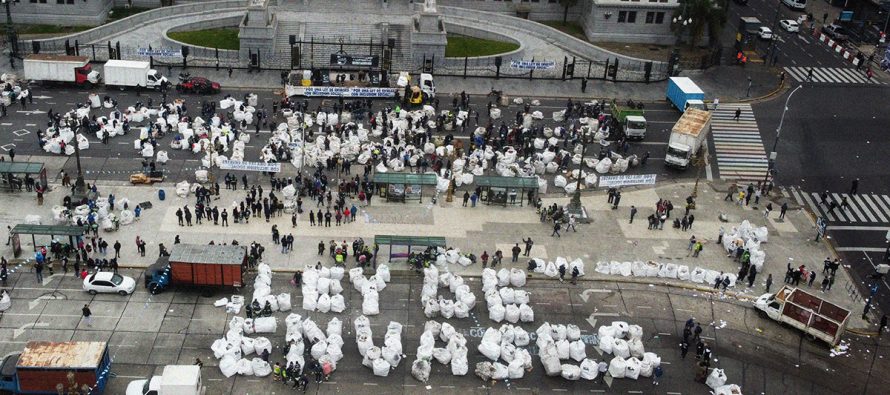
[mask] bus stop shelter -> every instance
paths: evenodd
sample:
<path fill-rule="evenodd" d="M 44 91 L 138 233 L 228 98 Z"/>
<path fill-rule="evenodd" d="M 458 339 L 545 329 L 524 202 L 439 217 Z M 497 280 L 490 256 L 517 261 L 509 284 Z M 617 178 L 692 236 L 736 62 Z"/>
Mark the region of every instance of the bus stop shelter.
<path fill-rule="evenodd" d="M 0 163 L 0 179 L 2 179 L 2 186 L 8 190 L 14 191 L 18 190 L 22 190 L 25 184 L 25 178 L 37 176 L 35 180 L 35 186 L 42 184 L 44 191 L 48 184 L 46 170 L 43 163 L 31 162 L 10 162 L 4 161 Z"/>
<path fill-rule="evenodd" d="M 36 236 L 50 236 L 51 241 L 57 237 L 67 237 L 69 245 L 76 246 L 76 237 L 82 236 L 84 232 L 84 227 L 61 225 L 42 225 L 16 224 L 10 231 L 10 237 L 13 248 L 14 256 L 17 257 L 21 254 L 21 246 L 20 235 L 31 235 L 35 252 L 40 245 L 36 242 Z M 51 243 L 47 243 L 43 245 L 48 245 Z"/>
<path fill-rule="evenodd" d="M 373 183 L 377 184 L 379 188 L 379 196 L 388 200 L 386 201 L 404 202 L 411 200 L 416 200 L 422 203 L 422 192 L 423 186 L 437 186 L 437 178 L 435 174 L 392 173 L 375 173 L 372 179 Z"/>
<path fill-rule="evenodd" d="M 374 241 L 378 246 L 383 245 L 389 245 L 389 260 L 396 258 L 408 258 L 414 247 L 421 247 L 425 249 L 430 246 L 435 247 L 446 247 L 445 237 L 427 236 L 409 236 L 387 235 L 375 235 Z M 393 246 L 407 247 L 407 251 L 403 252 L 393 252 Z"/>
<path fill-rule="evenodd" d="M 533 200 L 536 196 L 539 188 L 537 178 L 533 177 L 512 177 L 490 176 L 477 176 L 475 181 L 482 191 L 481 197 L 483 202 L 489 205 L 493 204 L 506 206 L 519 204 L 521 207 L 526 203 L 527 197 L 529 191 L 534 191 L 531 197 Z"/>

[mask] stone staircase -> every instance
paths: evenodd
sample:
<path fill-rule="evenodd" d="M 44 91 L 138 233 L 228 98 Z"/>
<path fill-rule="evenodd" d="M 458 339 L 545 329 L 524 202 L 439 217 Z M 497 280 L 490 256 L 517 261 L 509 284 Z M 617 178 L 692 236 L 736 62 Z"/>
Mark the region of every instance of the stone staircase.
<path fill-rule="evenodd" d="M 306 42 L 313 38 L 316 42 L 313 46 L 303 43 L 303 63 L 308 66 L 309 52 L 311 50 L 315 66 L 328 64 L 329 56 L 341 50 L 340 44 L 323 44 L 319 42 L 347 44 L 351 43 L 367 44 L 363 46 L 343 45 L 343 51 L 352 54 L 367 54 L 369 50 L 367 43 L 379 44 L 384 42 L 382 23 L 374 23 L 369 19 L 365 22 L 350 21 L 345 15 L 295 12 L 297 13 L 279 13 L 278 29 L 275 40 L 274 55 L 269 61 L 279 67 L 290 67 L 290 51 L 289 36 L 294 35 L 300 40 Z M 387 38 L 395 38 L 396 45 L 393 52 L 392 70 L 403 70 L 413 68 L 410 43 L 410 25 L 390 24 Z M 409 23 L 410 18 L 399 18 L 401 23 Z M 377 48 L 373 53 L 382 57 L 382 52 Z"/>
<path fill-rule="evenodd" d="M 384 7 L 384 0 L 286 0 L 279 3 L 278 8 L 289 11 L 299 11 L 321 13 L 362 15 L 367 14 L 407 14 L 411 13 L 412 8 L 409 0 L 387 0 Z"/>

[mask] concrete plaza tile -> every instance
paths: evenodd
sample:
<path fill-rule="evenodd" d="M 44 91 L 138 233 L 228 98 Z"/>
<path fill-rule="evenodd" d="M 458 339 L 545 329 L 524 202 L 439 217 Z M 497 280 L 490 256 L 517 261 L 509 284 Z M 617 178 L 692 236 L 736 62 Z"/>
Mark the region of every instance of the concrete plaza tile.
<path fill-rule="evenodd" d="M 74 341 L 103 341 L 108 342 L 113 334 L 113 331 L 86 330 L 78 330 L 73 333 L 71 340 Z"/>
<path fill-rule="evenodd" d="M 135 303 L 131 301 L 126 307 L 116 330 L 121 331 L 148 332 L 156 333 L 159 329 L 161 325 L 169 303 Z"/>

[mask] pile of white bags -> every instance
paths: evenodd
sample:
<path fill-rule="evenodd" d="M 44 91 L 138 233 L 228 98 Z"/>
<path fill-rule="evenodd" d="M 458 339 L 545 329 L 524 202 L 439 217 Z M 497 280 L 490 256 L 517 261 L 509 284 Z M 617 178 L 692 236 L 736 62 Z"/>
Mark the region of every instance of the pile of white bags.
<path fill-rule="evenodd" d="M 504 324 L 499 330 L 489 327 L 483 335 L 481 343 L 477 348 L 480 353 L 492 361 L 476 364 L 476 374 L 484 380 L 521 379 L 526 371 L 532 369 L 532 362 L 531 355 L 527 349 L 519 348 L 529 346 L 529 334 L 520 327 L 508 324 Z M 500 362 L 505 361 L 506 365 Z"/>
<path fill-rule="evenodd" d="M 456 318 L 469 318 L 469 312 L 475 307 L 476 298 L 461 276 L 450 273 L 445 265 L 445 272 L 440 275 L 436 265 L 424 269 L 424 279 L 421 294 L 421 302 L 425 315 L 429 318 L 434 318 L 440 316 L 447 319 Z M 454 299 L 447 299 L 437 293 L 440 286 L 448 288 L 454 295 Z M 447 260 L 444 254 L 440 254 L 440 260 Z"/>
<path fill-rule="evenodd" d="M 430 370 L 430 363 L 434 360 L 444 365 L 451 365 L 452 375 L 466 375 L 468 371 L 467 342 L 464 336 L 456 331 L 450 324 L 433 321 L 427 321 L 424 328 L 416 354 L 417 358 L 412 365 L 412 375 L 422 382 L 428 381 Z M 436 348 L 437 338 L 446 343 L 446 348 Z"/>
<path fill-rule="evenodd" d="M 534 322 L 534 313 L 529 304 L 529 295 L 526 291 L 512 288 L 507 286 L 521 287 L 525 285 L 526 275 L 523 270 L 514 268 L 509 270 L 504 267 L 497 272 L 490 268 L 485 268 L 482 273 L 483 290 L 491 321 L 500 323 L 505 320 L 511 323 L 526 322 Z"/>
<path fill-rule="evenodd" d="M 762 268 L 765 258 L 765 252 L 760 248 L 760 244 L 768 242 L 768 231 L 766 227 L 756 227 L 745 220 L 737 227 L 733 227 L 730 231 L 725 233 L 723 239 L 723 246 L 727 253 L 734 253 L 738 246 L 748 250 L 751 256 L 751 265 L 756 269 L 758 273 L 762 273 Z"/>
<path fill-rule="evenodd" d="M 323 267 L 317 271 L 313 265 L 307 265 L 303 271 L 301 290 L 303 296 L 302 309 L 310 311 L 318 311 L 324 313 L 332 312 L 339 313 L 345 311 L 345 300 L 342 294 L 343 288 L 340 281 L 343 277 L 344 269 L 337 267 L 331 268 Z"/>

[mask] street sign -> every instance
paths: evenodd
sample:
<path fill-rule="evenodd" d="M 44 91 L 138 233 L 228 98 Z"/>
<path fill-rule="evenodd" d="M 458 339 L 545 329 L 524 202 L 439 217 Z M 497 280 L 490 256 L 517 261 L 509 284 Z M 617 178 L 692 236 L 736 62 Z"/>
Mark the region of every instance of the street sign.
<path fill-rule="evenodd" d="M 141 56 L 166 57 L 181 57 L 182 55 L 181 50 L 165 49 L 158 49 L 138 48 L 137 54 Z"/>
<path fill-rule="evenodd" d="M 379 57 L 371 55 L 349 55 L 341 53 L 336 53 L 330 55 L 330 64 L 336 66 L 348 66 L 371 67 L 377 67 L 379 64 Z"/>

